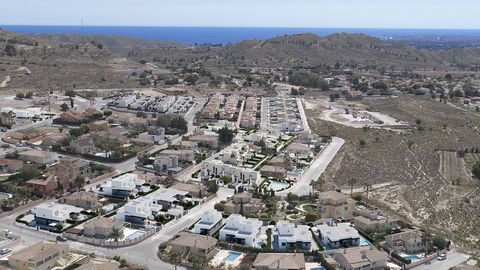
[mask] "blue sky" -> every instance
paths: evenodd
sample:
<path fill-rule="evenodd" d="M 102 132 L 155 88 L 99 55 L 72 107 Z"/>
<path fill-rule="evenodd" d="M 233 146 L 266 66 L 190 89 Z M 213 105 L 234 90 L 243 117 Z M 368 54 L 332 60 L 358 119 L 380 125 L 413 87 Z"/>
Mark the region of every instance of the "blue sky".
<path fill-rule="evenodd" d="M 85 25 L 156 26 L 215 26 L 274 27 L 317 27 L 362 28 L 425 28 L 448 29 L 480 29 L 480 1 L 475 0 L 313 0 L 17 0 L 2 2 L 1 7 L 0 25 L 79 25 L 82 17 Z"/>

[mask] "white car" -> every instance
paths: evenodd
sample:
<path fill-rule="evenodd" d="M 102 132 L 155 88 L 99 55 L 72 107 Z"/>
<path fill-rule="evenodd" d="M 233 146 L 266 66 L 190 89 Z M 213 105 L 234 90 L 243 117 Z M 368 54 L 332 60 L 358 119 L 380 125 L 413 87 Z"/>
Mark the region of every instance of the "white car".
<path fill-rule="evenodd" d="M 1 250 L 0 248 L 0 255 L 2 255 L 7 254 L 11 252 L 11 249 L 6 248 L 2 248 Z"/>
<path fill-rule="evenodd" d="M 441 261 L 446 260 L 447 256 L 445 253 L 442 253 L 437 256 L 437 260 Z"/>

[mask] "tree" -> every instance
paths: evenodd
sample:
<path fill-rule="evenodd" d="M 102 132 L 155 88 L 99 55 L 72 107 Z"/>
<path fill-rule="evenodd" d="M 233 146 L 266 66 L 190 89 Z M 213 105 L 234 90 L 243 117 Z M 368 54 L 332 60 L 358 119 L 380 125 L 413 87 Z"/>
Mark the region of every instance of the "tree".
<path fill-rule="evenodd" d="M 75 186 L 80 187 L 82 187 L 85 183 L 85 177 L 81 175 L 77 176 L 74 180 L 74 182 Z"/>
<path fill-rule="evenodd" d="M 168 257 L 171 263 L 174 264 L 175 268 L 175 270 L 177 269 L 177 265 L 180 263 L 182 258 L 180 253 L 176 251 L 173 250 L 168 253 Z"/>
<path fill-rule="evenodd" d="M 480 161 L 476 161 L 472 167 L 472 174 L 478 179 L 480 179 Z"/>
<path fill-rule="evenodd" d="M 33 97 L 33 92 L 30 91 L 25 94 L 25 98 L 30 99 Z"/>
<path fill-rule="evenodd" d="M 218 139 L 221 143 L 226 144 L 226 145 L 231 143 L 233 140 L 234 136 L 233 131 L 227 128 L 228 127 L 224 127 L 218 130 L 219 137 L 218 138 Z"/>
<path fill-rule="evenodd" d="M 25 94 L 23 93 L 17 93 L 16 96 L 17 99 L 24 99 L 25 98 Z"/>
<path fill-rule="evenodd" d="M 265 249 L 265 251 L 270 251 L 272 247 L 272 232 L 270 228 L 267 231 L 267 243 Z"/>
<path fill-rule="evenodd" d="M 9 44 L 7 44 L 5 48 L 5 52 L 8 57 L 15 57 L 17 55 L 17 51 L 15 47 L 13 45 Z"/>
<path fill-rule="evenodd" d="M 312 222 L 316 221 L 319 217 L 317 213 L 312 211 L 308 211 L 305 215 L 305 222 Z"/>
<path fill-rule="evenodd" d="M 439 236 L 435 236 L 432 241 L 433 245 L 433 246 L 437 247 L 438 250 L 443 250 L 447 248 L 448 241 L 444 238 Z"/>
<path fill-rule="evenodd" d="M 31 179 L 36 178 L 42 175 L 41 171 L 36 167 L 36 166 L 27 164 L 21 169 L 20 169 L 19 173 L 15 174 L 9 176 L 8 180 L 11 181 L 20 181 L 22 182 L 27 181 Z"/>
<path fill-rule="evenodd" d="M 198 80 L 198 75 L 194 74 L 189 74 L 185 76 L 184 81 L 190 85 L 194 85 Z"/>
<path fill-rule="evenodd" d="M 206 182 L 207 190 L 207 191 L 211 193 L 215 193 L 217 192 L 219 188 L 217 183 L 215 183 L 217 182 L 213 180 Z"/>
<path fill-rule="evenodd" d="M 65 96 L 71 97 L 72 98 L 76 96 L 76 94 L 74 90 L 66 90 L 65 92 Z"/>
<path fill-rule="evenodd" d="M 124 238 L 124 232 L 122 228 L 117 228 L 113 227 L 111 232 L 109 236 L 109 237 L 114 239 L 116 243 L 117 242 L 119 241 L 117 240 Z"/>
<path fill-rule="evenodd" d="M 221 212 L 225 211 L 225 205 L 222 203 L 217 203 L 214 205 L 214 209 Z"/>
<path fill-rule="evenodd" d="M 364 147 L 366 145 L 366 141 L 362 139 L 360 140 L 359 141 L 360 146 Z"/>
<path fill-rule="evenodd" d="M 356 183 L 356 179 L 351 178 L 353 179 L 348 180 L 349 185 L 350 183 L 351 191 L 351 198 L 353 198 L 353 187 Z"/>
<path fill-rule="evenodd" d="M 63 103 L 60 107 L 62 112 L 63 110 L 64 112 L 68 111 L 70 107 L 65 103 Z"/>
<path fill-rule="evenodd" d="M 206 265 L 206 260 L 203 258 L 196 256 L 190 256 L 188 259 L 190 263 L 191 263 L 193 268 L 197 270 L 204 269 L 204 268 Z"/>
<path fill-rule="evenodd" d="M 232 180 L 230 176 L 221 176 L 220 178 L 220 182 L 221 180 L 224 184 L 228 185 L 226 184 L 229 184 Z"/>

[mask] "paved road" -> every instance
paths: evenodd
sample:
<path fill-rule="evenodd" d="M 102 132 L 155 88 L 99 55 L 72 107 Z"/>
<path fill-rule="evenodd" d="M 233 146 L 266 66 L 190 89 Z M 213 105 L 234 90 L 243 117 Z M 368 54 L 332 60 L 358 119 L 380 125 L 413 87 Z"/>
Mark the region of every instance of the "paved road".
<path fill-rule="evenodd" d="M 455 266 L 459 265 L 468 260 L 469 256 L 463 254 L 456 251 L 451 251 L 447 254 L 447 258 L 443 261 L 439 261 L 436 259 L 432 260 L 429 264 L 424 264 L 413 268 L 411 269 L 418 270 L 448 270 Z"/>
<path fill-rule="evenodd" d="M 303 195 L 308 195 L 312 192 L 312 188 L 310 185 L 310 180 L 317 180 L 326 169 L 329 164 L 333 159 L 337 153 L 341 148 L 346 141 L 337 137 L 333 137 L 332 142 L 328 144 L 326 148 L 317 156 L 315 160 L 306 171 L 302 174 L 297 182 L 289 189 L 276 193 L 276 195 L 281 196 L 286 196 L 290 192 L 291 192 L 300 196 Z"/>

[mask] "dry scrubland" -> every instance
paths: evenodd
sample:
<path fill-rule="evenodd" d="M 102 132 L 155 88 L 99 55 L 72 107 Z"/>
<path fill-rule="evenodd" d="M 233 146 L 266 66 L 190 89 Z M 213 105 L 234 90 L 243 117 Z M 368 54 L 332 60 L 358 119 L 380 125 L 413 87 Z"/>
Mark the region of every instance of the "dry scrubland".
<path fill-rule="evenodd" d="M 480 217 L 480 181 L 470 177 L 470 167 L 476 156 L 467 153 L 465 160 L 457 158 L 456 153 L 438 150 L 453 150 L 475 147 L 480 147 L 480 114 L 468 113 L 449 104 L 444 104 L 426 97 L 402 96 L 394 99 L 363 101 L 363 104 L 411 124 L 413 130 L 402 134 L 391 131 L 374 129 L 357 129 L 319 120 L 317 109 L 311 108 L 308 112 L 311 125 L 316 133 L 339 136 L 346 139 L 347 143 L 327 172 L 326 180 L 341 188 L 347 188 L 349 179 L 356 179 L 358 188 L 367 183 L 374 186 L 380 183 L 391 183 L 392 185 L 377 189 L 370 193 L 370 198 L 377 202 L 380 206 L 387 207 L 418 224 L 423 223 L 424 227 L 429 227 L 441 232 L 445 232 L 447 236 L 471 251 L 480 251 L 480 228 L 476 225 Z M 360 145 L 360 140 L 365 140 L 365 145 Z"/>

